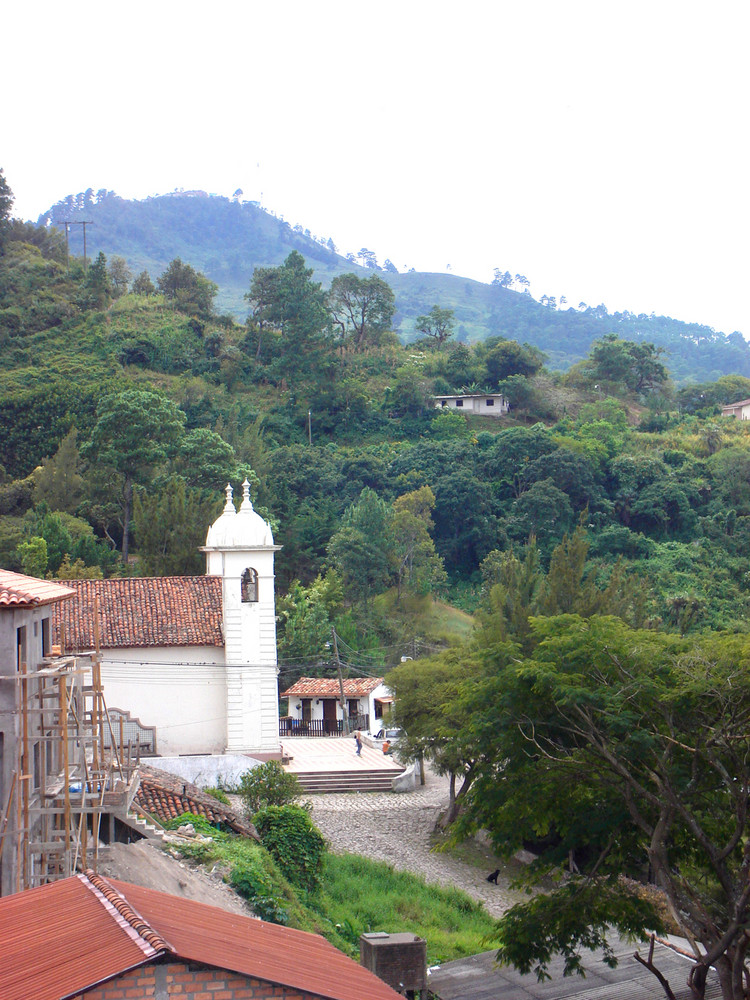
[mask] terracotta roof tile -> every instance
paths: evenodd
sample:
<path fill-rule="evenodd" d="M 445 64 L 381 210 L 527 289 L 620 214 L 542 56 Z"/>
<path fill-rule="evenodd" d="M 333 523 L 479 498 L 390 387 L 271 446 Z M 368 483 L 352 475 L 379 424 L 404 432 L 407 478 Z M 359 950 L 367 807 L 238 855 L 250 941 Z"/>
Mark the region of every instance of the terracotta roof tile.
<path fill-rule="evenodd" d="M 72 589 L 61 582 L 43 580 L 4 570 L 0 570 L 0 606 L 14 606 L 25 607 L 41 605 L 56 601 L 60 601 L 71 596 L 75 593 Z"/>
<path fill-rule="evenodd" d="M 317 678 L 303 677 L 280 695 L 283 696 L 340 698 L 340 687 L 338 678 Z M 343 680 L 344 696 L 348 698 L 362 697 L 368 695 L 384 682 L 383 677 L 377 678 L 349 678 Z"/>
<path fill-rule="evenodd" d="M 223 824 L 237 833 L 259 840 L 257 832 L 252 824 L 244 819 L 233 810 L 196 786 L 164 771 L 141 765 L 139 769 L 140 773 L 140 784 L 136 794 L 136 801 L 140 807 L 163 824 L 186 813 L 190 813 L 204 817 L 212 824 Z"/>
<path fill-rule="evenodd" d="M 166 577 L 63 581 L 66 587 L 72 588 L 75 597 L 55 610 L 53 617 L 53 642 L 59 642 L 60 624 L 64 623 L 67 649 L 75 651 L 94 648 L 95 603 L 98 598 L 100 625 L 100 642 L 103 649 L 112 648 L 198 645 L 223 646 L 222 613 L 222 579 L 214 576 L 195 577 Z"/>

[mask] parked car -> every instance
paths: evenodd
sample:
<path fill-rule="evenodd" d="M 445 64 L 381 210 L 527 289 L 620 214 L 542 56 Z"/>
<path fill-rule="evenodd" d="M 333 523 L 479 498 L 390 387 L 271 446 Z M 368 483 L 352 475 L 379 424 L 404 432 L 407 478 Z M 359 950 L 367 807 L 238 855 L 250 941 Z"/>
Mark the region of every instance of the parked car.
<path fill-rule="evenodd" d="M 397 727 L 391 728 L 382 728 L 376 733 L 374 738 L 377 740 L 386 740 L 390 743 L 394 743 L 401 737 L 402 733 L 401 729 Z"/>

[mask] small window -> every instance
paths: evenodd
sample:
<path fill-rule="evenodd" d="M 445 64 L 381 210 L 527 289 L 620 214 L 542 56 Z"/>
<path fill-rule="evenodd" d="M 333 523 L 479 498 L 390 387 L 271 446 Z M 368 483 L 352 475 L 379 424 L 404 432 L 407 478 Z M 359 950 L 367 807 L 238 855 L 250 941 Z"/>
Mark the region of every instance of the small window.
<path fill-rule="evenodd" d="M 494 406 L 495 402 L 493 398 L 488 398 L 486 401 L 486 406 L 490 407 Z"/>
<path fill-rule="evenodd" d="M 258 602 L 258 575 L 256 569 L 248 568 L 242 573 L 241 584 L 241 599 L 242 603 L 254 603 Z"/>
<path fill-rule="evenodd" d="M 441 401 L 441 406 L 444 407 L 447 405 L 448 401 L 444 399 L 442 400 Z"/>
<path fill-rule="evenodd" d="M 459 399 L 457 399 L 455 404 L 457 408 L 458 407 L 463 407 L 463 400 Z"/>

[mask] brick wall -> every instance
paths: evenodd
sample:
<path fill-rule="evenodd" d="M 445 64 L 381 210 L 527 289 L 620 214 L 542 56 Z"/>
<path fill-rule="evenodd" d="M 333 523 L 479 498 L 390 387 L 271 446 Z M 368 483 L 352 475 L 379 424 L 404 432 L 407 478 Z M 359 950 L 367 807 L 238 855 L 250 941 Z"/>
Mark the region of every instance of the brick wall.
<path fill-rule="evenodd" d="M 116 978 L 81 995 L 79 1000 L 170 1000 L 257 1000 L 322 1000 L 317 994 L 304 993 L 281 986 L 244 976 L 225 970 L 209 968 L 199 964 L 170 962 L 146 965 Z"/>

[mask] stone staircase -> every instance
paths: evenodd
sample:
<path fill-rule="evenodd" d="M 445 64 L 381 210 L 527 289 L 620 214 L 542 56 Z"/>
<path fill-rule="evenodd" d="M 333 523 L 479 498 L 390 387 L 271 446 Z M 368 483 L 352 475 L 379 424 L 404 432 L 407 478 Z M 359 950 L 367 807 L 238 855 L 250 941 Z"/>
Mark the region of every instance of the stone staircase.
<path fill-rule="evenodd" d="M 322 794 L 340 792 L 391 792 L 393 779 L 403 772 L 402 768 L 385 770 L 381 769 L 348 771 L 344 770 L 336 771 L 326 771 L 294 772 L 306 794 Z"/>

